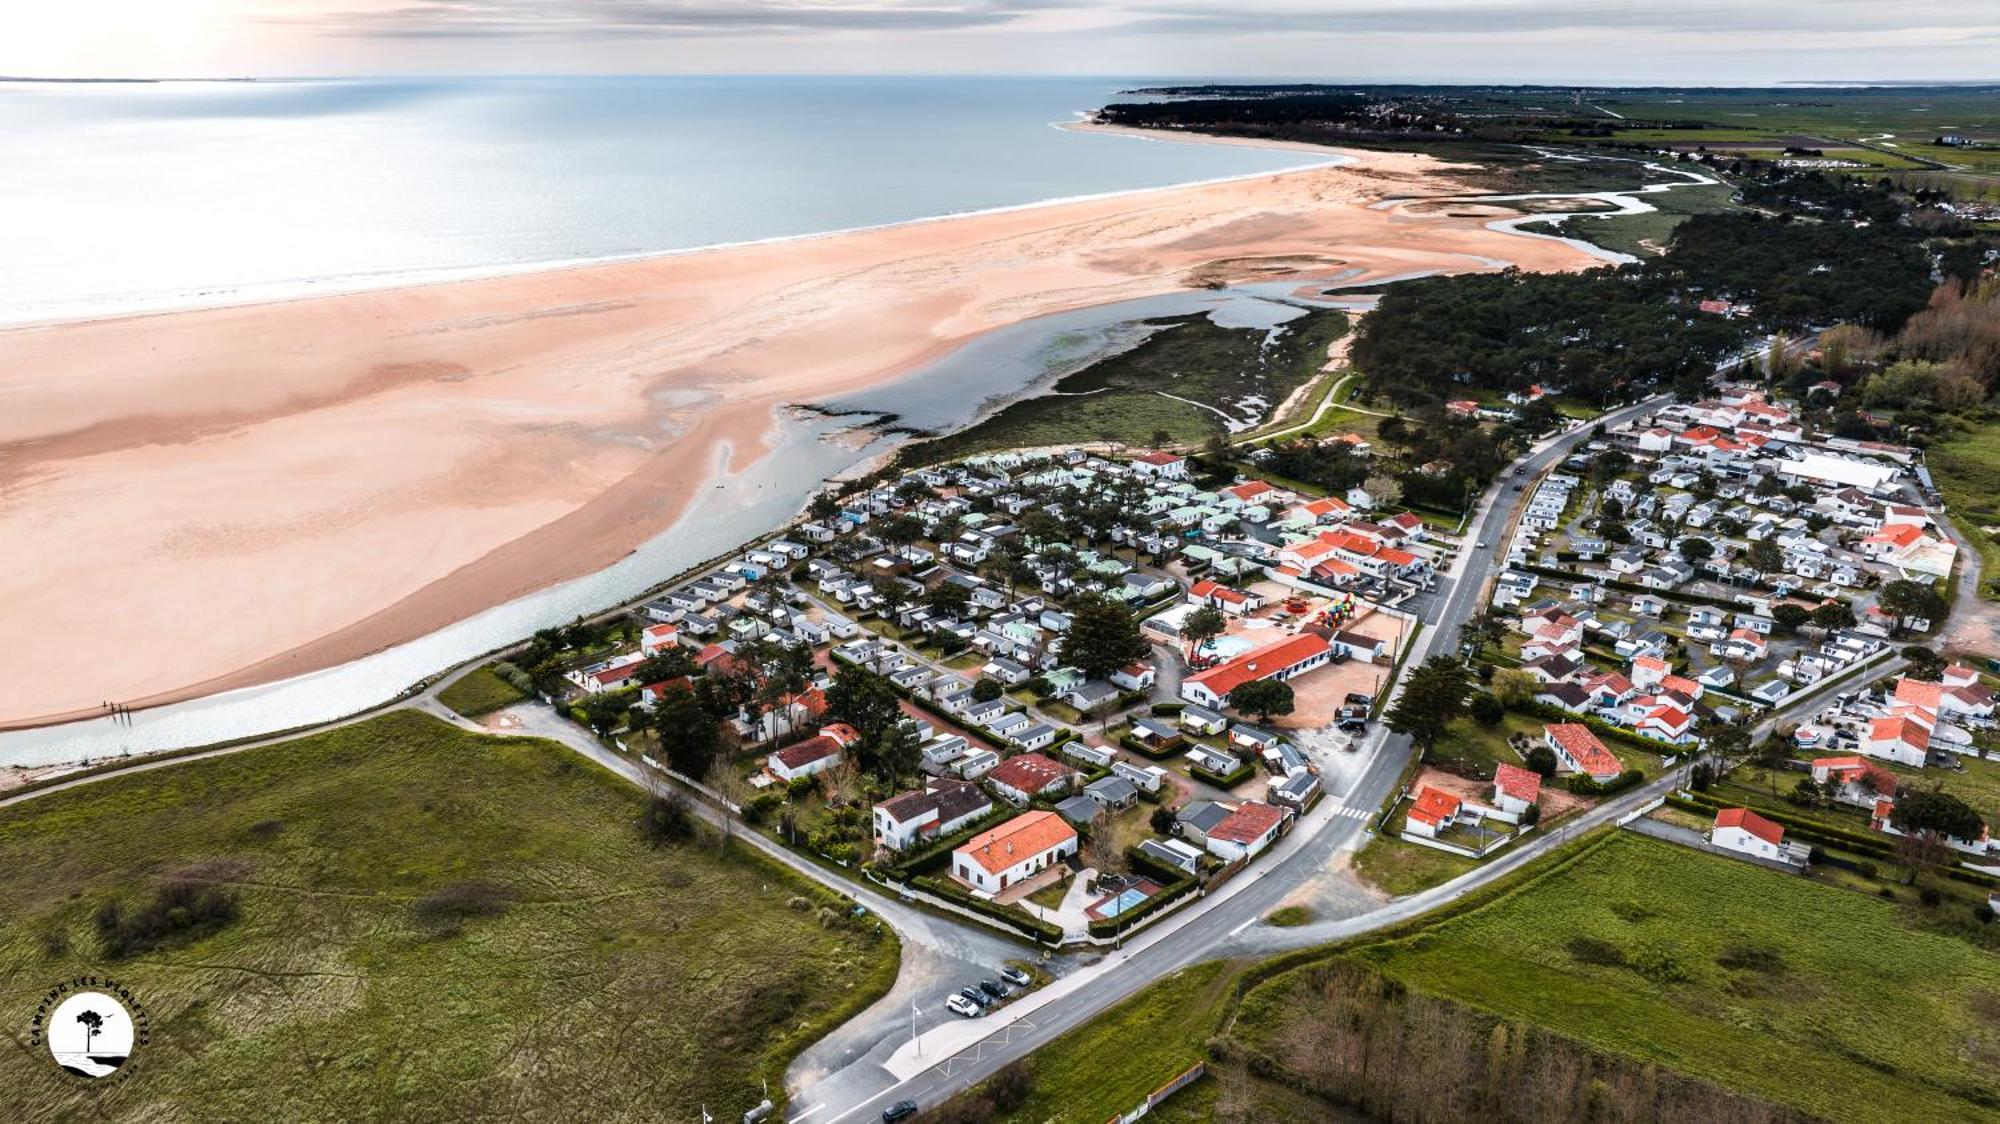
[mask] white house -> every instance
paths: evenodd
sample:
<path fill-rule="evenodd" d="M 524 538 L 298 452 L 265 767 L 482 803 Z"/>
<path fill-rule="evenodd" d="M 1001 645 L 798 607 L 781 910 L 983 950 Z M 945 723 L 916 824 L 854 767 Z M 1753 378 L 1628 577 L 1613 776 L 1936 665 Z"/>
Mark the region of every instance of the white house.
<path fill-rule="evenodd" d="M 1783 860 L 1786 853 L 1783 843 L 1784 827 L 1745 808 L 1727 808 L 1718 812 L 1710 834 L 1710 842 L 1718 847 L 1756 857 L 1779 861 Z"/>
<path fill-rule="evenodd" d="M 977 785 L 963 780 L 934 779 L 928 781 L 924 790 L 904 793 L 873 805 L 873 818 L 877 845 L 899 852 L 916 843 L 952 833 L 975 821 L 992 809 L 992 801 Z"/>
<path fill-rule="evenodd" d="M 767 767 L 772 775 L 785 782 L 815 775 L 831 769 L 840 761 L 844 748 L 859 740 L 858 733 L 842 723 L 823 727 L 819 735 L 774 752 L 767 757 Z"/>
<path fill-rule="evenodd" d="M 1030 811 L 975 837 L 953 851 L 952 877 L 980 892 L 995 894 L 1078 852 L 1078 835 L 1056 812 Z"/>
<path fill-rule="evenodd" d="M 1282 809 L 1257 801 L 1247 801 L 1208 831 L 1205 845 L 1210 852 L 1226 862 L 1255 857 L 1268 847 L 1277 837 L 1286 817 Z"/>

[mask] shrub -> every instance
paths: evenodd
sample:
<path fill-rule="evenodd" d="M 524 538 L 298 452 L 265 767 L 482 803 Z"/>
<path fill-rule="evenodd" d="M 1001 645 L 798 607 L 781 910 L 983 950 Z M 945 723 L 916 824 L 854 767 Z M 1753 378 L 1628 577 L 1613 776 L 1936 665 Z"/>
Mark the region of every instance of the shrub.
<path fill-rule="evenodd" d="M 213 934 L 239 918 L 240 910 L 237 895 L 225 887 L 190 878 L 174 878 L 160 887 L 152 900 L 129 914 L 119 901 L 106 902 L 96 914 L 95 925 L 106 956 L 113 959 L 139 954 L 178 939 L 195 940 Z"/>
<path fill-rule="evenodd" d="M 1580 963 L 1607 966 L 1623 966 L 1627 960 L 1622 950 L 1610 942 L 1594 937 L 1580 935 L 1570 939 L 1566 946 L 1571 957 Z"/>
<path fill-rule="evenodd" d="M 782 804 L 785 796 L 775 791 L 765 791 L 751 798 L 742 806 L 742 816 L 746 823 L 754 825 L 766 822 L 771 814 Z"/>
<path fill-rule="evenodd" d="M 642 811 L 640 821 L 641 833 L 648 842 L 655 846 L 684 841 L 695 835 L 695 817 L 686 797 L 677 791 L 652 795 Z"/>
<path fill-rule="evenodd" d="M 1474 720 L 1483 725 L 1490 726 L 1498 725 L 1505 717 L 1506 709 L 1494 695 L 1483 691 L 1474 694 L 1469 701 L 1469 713 Z"/>
<path fill-rule="evenodd" d="M 1975 919 L 1983 924 L 1990 924 L 1995 920 L 1996 911 L 1990 904 L 1982 902 L 1976 905 L 1972 911 Z"/>
<path fill-rule="evenodd" d="M 448 925 L 468 918 L 497 915 L 506 909 L 513 896 L 512 891 L 504 887 L 481 882 L 460 882 L 446 885 L 417 900 L 412 906 L 412 913 L 418 920 L 430 925 Z"/>
<path fill-rule="evenodd" d="M 1934 887 L 1926 886 L 1919 891 L 1919 901 L 1927 908 L 1936 908 L 1942 900 L 1942 894 Z"/>

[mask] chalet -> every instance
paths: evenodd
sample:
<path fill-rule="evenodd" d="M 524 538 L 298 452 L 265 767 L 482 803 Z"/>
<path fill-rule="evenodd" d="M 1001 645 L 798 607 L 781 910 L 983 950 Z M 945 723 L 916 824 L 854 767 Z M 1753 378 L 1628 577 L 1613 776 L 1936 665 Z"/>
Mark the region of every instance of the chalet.
<path fill-rule="evenodd" d="M 1253 858 L 1264 851 L 1278 836 L 1287 818 L 1287 813 L 1281 809 L 1258 801 L 1246 801 L 1206 832 L 1205 844 L 1209 852 L 1226 862 Z"/>
<path fill-rule="evenodd" d="M 1040 753 L 1030 752 L 1007 759 L 986 775 L 986 781 L 1000 797 L 1018 806 L 1025 805 L 1037 797 L 1049 797 L 1063 793 L 1083 776 L 1080 772 Z"/>

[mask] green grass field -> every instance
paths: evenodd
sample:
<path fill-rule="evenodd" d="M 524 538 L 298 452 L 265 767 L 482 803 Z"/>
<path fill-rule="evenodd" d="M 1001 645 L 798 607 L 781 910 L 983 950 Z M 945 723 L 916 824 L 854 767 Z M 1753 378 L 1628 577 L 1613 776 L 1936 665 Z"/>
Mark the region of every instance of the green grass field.
<path fill-rule="evenodd" d="M 45 988 L 80 974 L 116 975 L 149 1010 L 153 1038 L 118 1080 L 94 1085 L 66 1079 L 42 1055 L 11 1050 L 0 1063 L 0 1116 L 15 1119 L 695 1119 L 703 1102 L 720 1117 L 748 1109 L 797 1051 L 892 984 L 898 960 L 894 936 L 845 919 L 838 900 L 739 848 L 720 852 L 711 840 L 655 849 L 638 831 L 642 794 L 548 741 L 478 736 L 406 710 L 327 733 L 52 794 L 0 813 L 0 1008 L 19 1013 L 19 1031 Z M 234 897 L 238 917 L 207 936 L 181 936 L 124 958 L 107 954 L 95 919 L 106 902 L 134 912 L 167 884 L 204 886 Z"/>
<path fill-rule="evenodd" d="M 1376 835 L 1354 856 L 1355 871 L 1364 881 L 1393 896 L 1403 896 L 1436 886 L 1477 868 L 1481 864 L 1478 860 L 1403 841 L 1392 837 Z"/>
<path fill-rule="evenodd" d="M 1962 941 L 1909 927 L 1896 905 L 1641 837 L 1619 833 L 1479 908 L 1402 938 L 1356 952 L 1394 980 L 1511 1019 L 1542 1026 L 1600 1049 L 1622 1053 L 1835 1120 L 2000 1120 L 1991 1077 L 2000 1063 L 2000 960 Z"/>
<path fill-rule="evenodd" d="M 1734 210 L 1731 198 L 1735 189 L 1727 184 L 1693 185 L 1644 197 L 1656 210 L 1645 214 L 1574 218 L 1555 229 L 1566 235 L 1580 238 L 1607 249 L 1640 257 L 1656 256 L 1663 253 L 1675 229 L 1690 216 Z M 1564 411 L 1572 416 L 1589 415 Z"/>
<path fill-rule="evenodd" d="M 1948 441 L 1931 446 L 1926 452 L 1927 465 L 1958 529 L 1979 552 L 1987 588 L 1980 591 L 1982 597 L 1993 601 L 1993 581 L 2000 576 L 2000 540 L 1984 528 L 2000 526 L 2000 421 L 1989 421 L 1971 426 Z"/>
<path fill-rule="evenodd" d="M 488 664 L 466 674 L 439 693 L 439 700 L 458 714 L 468 717 L 477 717 L 517 702 L 526 697 L 524 693 L 495 673 L 493 665 Z"/>

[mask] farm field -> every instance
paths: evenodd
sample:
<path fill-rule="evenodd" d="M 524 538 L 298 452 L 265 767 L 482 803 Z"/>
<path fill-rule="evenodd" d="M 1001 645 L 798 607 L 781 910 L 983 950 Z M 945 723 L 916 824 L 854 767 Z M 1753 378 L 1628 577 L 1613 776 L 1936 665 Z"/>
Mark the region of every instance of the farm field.
<path fill-rule="evenodd" d="M 153 1037 L 115 1084 L 74 1083 L 25 1050 L 0 1059 L 0 1116 L 10 1119 L 253 1119 L 696 1118 L 703 1103 L 719 1115 L 747 1110 L 797 1051 L 892 984 L 899 958 L 893 934 L 849 917 L 840 900 L 751 855 L 704 839 L 656 846 L 639 831 L 643 795 L 549 741 L 479 736 L 409 710 L 326 733 L 53 794 L 0 812 L 0 1004 L 24 1012 L 50 984 L 91 972 L 116 975 L 148 1009 Z M 144 922 L 153 903 L 187 905 L 193 926 Z"/>
<path fill-rule="evenodd" d="M 1908 927 L 1896 905 L 1645 838 L 1617 833 L 1486 904 L 1400 939 L 1360 947 L 1350 954 L 1412 989 L 1565 1035 L 1581 1042 L 1828 1118 L 1998 1120 L 2000 1109 L 1990 1078 L 2000 1060 L 2000 961 L 1960 940 Z"/>

